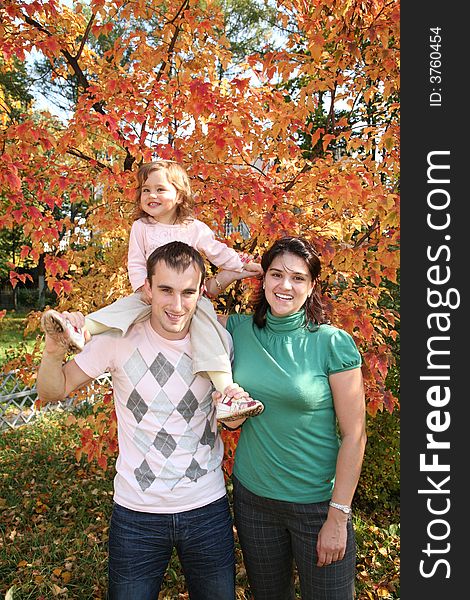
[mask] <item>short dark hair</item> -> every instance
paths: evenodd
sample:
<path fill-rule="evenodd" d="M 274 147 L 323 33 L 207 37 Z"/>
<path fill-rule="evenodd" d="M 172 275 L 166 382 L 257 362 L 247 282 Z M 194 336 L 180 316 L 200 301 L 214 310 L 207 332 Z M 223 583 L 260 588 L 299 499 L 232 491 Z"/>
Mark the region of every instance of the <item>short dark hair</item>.
<path fill-rule="evenodd" d="M 180 272 L 185 271 L 190 265 L 194 265 L 201 273 L 200 288 L 204 283 L 206 273 L 204 260 L 200 253 L 192 247 L 183 242 L 177 241 L 173 241 L 157 248 L 151 253 L 147 260 L 147 277 L 150 284 L 155 271 L 155 267 L 157 263 L 163 261 L 168 267 Z"/>
<path fill-rule="evenodd" d="M 321 264 L 320 259 L 313 246 L 309 241 L 302 237 L 286 236 L 275 241 L 269 249 L 262 256 L 261 263 L 264 273 L 266 273 L 274 259 L 278 256 L 286 253 L 290 253 L 300 257 L 305 261 L 313 282 L 313 288 L 312 292 L 304 304 L 305 312 L 305 325 L 308 327 L 328 322 L 325 316 L 321 298 L 321 292 L 319 280 L 321 269 Z M 264 327 L 266 323 L 266 315 L 269 305 L 266 299 L 263 289 L 260 289 L 259 296 L 255 301 L 254 314 L 254 321 L 258 327 Z"/>

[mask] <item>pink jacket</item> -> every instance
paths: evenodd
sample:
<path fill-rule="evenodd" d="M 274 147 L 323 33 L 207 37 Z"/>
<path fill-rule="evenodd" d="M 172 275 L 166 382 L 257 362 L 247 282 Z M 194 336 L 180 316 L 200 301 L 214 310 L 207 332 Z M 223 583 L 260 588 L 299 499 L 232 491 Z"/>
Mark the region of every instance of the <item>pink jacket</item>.
<path fill-rule="evenodd" d="M 212 263 L 219 268 L 235 271 L 242 271 L 243 264 L 237 252 L 222 242 L 216 240 L 213 231 L 204 223 L 196 219 L 180 224 L 171 225 L 139 219 L 133 223 L 130 234 L 128 254 L 128 272 L 131 285 L 134 291 L 143 285 L 147 276 L 146 261 L 154 249 L 172 241 L 182 241 L 198 250 Z"/>

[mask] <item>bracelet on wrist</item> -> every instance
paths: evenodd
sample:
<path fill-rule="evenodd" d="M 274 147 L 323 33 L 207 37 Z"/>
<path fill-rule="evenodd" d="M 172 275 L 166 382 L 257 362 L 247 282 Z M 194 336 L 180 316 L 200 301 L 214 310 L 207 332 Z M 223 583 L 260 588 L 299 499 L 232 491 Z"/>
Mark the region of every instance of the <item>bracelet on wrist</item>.
<path fill-rule="evenodd" d="M 217 278 L 217 277 L 214 276 L 214 280 L 219 292 L 223 290 L 224 289 L 222 285 Z"/>
<path fill-rule="evenodd" d="M 347 505 L 340 504 L 332 501 L 330 501 L 328 505 L 343 512 L 344 513 L 349 515 L 352 511 L 351 507 Z"/>

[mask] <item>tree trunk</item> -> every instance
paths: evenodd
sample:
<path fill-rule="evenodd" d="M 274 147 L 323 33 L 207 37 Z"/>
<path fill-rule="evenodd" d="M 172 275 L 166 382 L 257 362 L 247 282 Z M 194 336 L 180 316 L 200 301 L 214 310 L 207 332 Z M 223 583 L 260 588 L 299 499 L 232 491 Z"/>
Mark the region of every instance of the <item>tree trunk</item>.
<path fill-rule="evenodd" d="M 44 254 L 41 254 L 39 259 L 38 266 L 38 308 L 42 310 L 45 305 L 45 271 Z"/>

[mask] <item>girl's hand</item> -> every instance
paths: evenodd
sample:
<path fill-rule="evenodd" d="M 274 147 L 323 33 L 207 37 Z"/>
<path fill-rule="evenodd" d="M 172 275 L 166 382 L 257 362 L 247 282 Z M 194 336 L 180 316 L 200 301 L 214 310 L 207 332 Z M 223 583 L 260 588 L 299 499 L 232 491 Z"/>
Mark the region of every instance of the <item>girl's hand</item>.
<path fill-rule="evenodd" d="M 241 260 L 244 265 L 252 261 L 254 257 L 252 254 L 242 252 L 238 254 Z"/>
<path fill-rule="evenodd" d="M 248 271 L 249 273 L 248 277 L 258 277 L 263 275 L 263 270 L 261 264 L 253 261 L 251 261 L 245 264 L 244 265 L 244 271 Z"/>
<path fill-rule="evenodd" d="M 257 277 L 263 275 L 263 270 L 260 263 L 258 263 L 253 260 L 254 256 L 250 254 L 246 253 L 240 253 L 239 255 L 241 260 L 243 264 L 243 273 L 248 272 L 248 274 L 244 274 L 243 277 Z"/>

